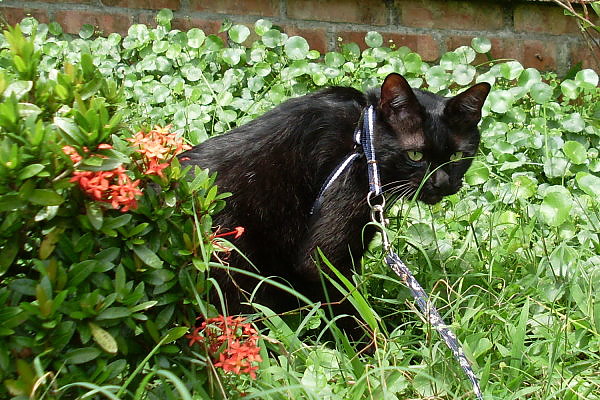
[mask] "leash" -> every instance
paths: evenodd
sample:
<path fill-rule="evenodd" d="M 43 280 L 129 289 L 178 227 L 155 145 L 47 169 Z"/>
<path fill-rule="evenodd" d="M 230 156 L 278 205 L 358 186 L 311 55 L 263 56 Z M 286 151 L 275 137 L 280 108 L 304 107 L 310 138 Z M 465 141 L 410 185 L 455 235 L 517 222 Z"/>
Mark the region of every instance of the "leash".
<path fill-rule="evenodd" d="M 478 380 L 456 336 L 443 320 L 441 316 L 425 291 L 408 268 L 392 248 L 386 231 L 388 222 L 384 215 L 385 199 L 382 195 L 381 181 L 373 144 L 375 113 L 374 107 L 372 105 L 364 109 L 362 117 L 362 131 L 360 120 L 355 130 L 354 137 L 356 144 L 360 146 L 366 157 L 369 181 L 369 191 L 367 197 L 367 202 L 371 210 L 371 220 L 378 228 L 382 236 L 383 249 L 386 254 L 385 259 L 386 264 L 396 273 L 409 289 L 418 307 L 431 325 L 440 335 L 467 376 L 472 385 L 475 394 L 478 400 L 484 400 Z M 361 154 L 358 150 L 340 163 L 325 181 L 311 210 L 311 215 L 322 205 L 324 193 L 341 174 Z"/>

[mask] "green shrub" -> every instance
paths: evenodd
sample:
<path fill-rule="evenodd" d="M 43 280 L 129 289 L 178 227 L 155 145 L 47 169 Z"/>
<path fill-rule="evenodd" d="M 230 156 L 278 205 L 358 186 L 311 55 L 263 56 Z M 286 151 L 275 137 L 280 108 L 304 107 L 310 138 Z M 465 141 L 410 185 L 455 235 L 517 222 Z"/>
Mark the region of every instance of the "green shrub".
<path fill-rule="evenodd" d="M 145 175 L 149 162 L 126 139 L 133 129 L 120 122 L 126 105 L 123 94 L 114 81 L 105 78 L 94 65 L 90 53 L 82 53 L 76 63 L 63 62 L 60 70 L 40 68 L 43 57 L 32 30 L 30 38 L 24 37 L 18 25 L 3 33 L 9 48 L 2 51 L 0 81 L 0 188 L 0 270 L 3 279 L 0 289 L 0 378 L 13 396 L 31 394 L 37 371 L 49 372 L 45 384 L 57 388 L 78 381 L 100 384 L 119 382 L 160 342 L 155 362 L 166 364 L 169 356 L 180 349 L 160 341 L 168 334 L 169 342 L 182 335 L 194 324 L 197 312 L 206 308 L 201 297 L 206 291 L 206 271 L 212 250 L 210 215 L 222 208 L 224 195 L 217 195 L 213 177 L 198 169 L 192 181 L 174 159 L 159 175 Z M 49 387 L 42 385 L 37 394 Z M 8 394 L 0 389 L 0 398 Z"/>

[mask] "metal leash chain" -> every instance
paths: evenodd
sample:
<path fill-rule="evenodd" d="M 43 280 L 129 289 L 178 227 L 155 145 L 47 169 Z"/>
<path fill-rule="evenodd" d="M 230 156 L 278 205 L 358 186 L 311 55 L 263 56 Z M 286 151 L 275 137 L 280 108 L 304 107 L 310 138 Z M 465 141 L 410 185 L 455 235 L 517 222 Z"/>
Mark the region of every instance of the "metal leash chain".
<path fill-rule="evenodd" d="M 484 400 L 477 378 L 472 369 L 471 365 L 458 341 L 456 336 L 445 323 L 436 308 L 431 302 L 427 294 L 408 268 L 391 247 L 386 229 L 388 222 L 384 216 L 385 199 L 381 194 L 381 183 L 373 146 L 373 126 L 375 119 L 373 105 L 365 110 L 363 122 L 363 135 L 361 135 L 361 143 L 367 159 L 367 165 L 369 177 L 369 192 L 367 196 L 367 202 L 371 210 L 371 220 L 378 227 L 382 237 L 383 248 L 386 254 L 385 260 L 389 267 L 396 273 L 409 289 L 419 308 L 450 349 L 470 381 L 477 399 Z M 379 203 L 373 203 L 376 197 Z"/>

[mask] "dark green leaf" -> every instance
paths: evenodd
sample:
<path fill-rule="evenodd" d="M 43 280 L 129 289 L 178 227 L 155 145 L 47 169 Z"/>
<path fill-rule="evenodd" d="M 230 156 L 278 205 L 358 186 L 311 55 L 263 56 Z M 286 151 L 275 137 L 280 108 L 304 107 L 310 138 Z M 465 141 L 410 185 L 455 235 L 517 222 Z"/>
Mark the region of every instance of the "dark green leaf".
<path fill-rule="evenodd" d="M 140 259 L 143 262 L 147 265 L 153 268 L 161 268 L 164 262 L 152 251 L 143 245 L 138 245 L 133 247 L 134 252 Z"/>
<path fill-rule="evenodd" d="M 49 189 L 34 189 L 27 199 L 31 203 L 44 206 L 56 206 L 61 204 L 64 202 L 64 198 L 60 195 L 54 191 Z"/>

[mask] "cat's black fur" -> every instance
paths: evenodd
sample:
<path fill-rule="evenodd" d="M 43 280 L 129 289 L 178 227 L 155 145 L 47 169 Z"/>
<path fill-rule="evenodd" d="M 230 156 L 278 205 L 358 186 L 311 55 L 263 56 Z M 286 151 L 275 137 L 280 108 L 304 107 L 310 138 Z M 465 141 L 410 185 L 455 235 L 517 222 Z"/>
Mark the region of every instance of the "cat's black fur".
<path fill-rule="evenodd" d="M 314 301 L 324 300 L 322 284 L 314 259 L 315 248 L 319 247 L 331 263 L 349 277 L 353 269 L 358 267 L 365 247 L 374 235 L 374 229 L 364 226 L 369 222 L 370 210 L 366 203 L 368 188 L 366 164 L 363 156 L 356 160 L 326 192 L 322 206 L 313 216 L 310 212 L 320 189 L 329 174 L 343 159 L 354 151 L 353 134 L 364 107 L 374 104 L 377 114 L 374 132 L 374 145 L 386 193 L 413 197 L 426 175 L 431 174 L 420 190 L 419 199 L 430 204 L 438 202 L 443 196 L 456 193 L 477 149 L 480 137 L 477 128 L 481 115 L 481 109 L 490 88 L 487 83 L 478 84 L 454 98 L 444 98 L 428 92 L 411 88 L 401 75 L 390 73 L 381 87 L 364 94 L 352 88 L 334 87 L 287 101 L 253 121 L 230 132 L 210 139 L 182 155 L 190 159 L 181 163 L 197 165 L 217 172 L 217 183 L 220 190 L 232 193 L 225 210 L 215 217 L 215 224 L 223 228 L 244 227 L 246 233 L 234 243 L 256 267 L 262 276 L 278 276 Z M 217 278 L 226 297 L 229 314 L 243 311 L 241 304 L 256 287 L 257 281 L 238 274 L 218 273 Z M 281 311 L 297 307 L 299 303 L 264 283 L 257 292 L 256 301 Z M 242 256 L 232 252 L 229 262 L 231 266 L 252 270 Z M 422 152 L 422 161 L 412 161 L 408 152 Z M 451 155 L 459 151 L 463 153 L 462 160 L 450 161 Z M 329 294 L 332 300 L 340 300 L 332 289 Z M 350 307 L 343 307 L 337 312 L 350 312 Z"/>

